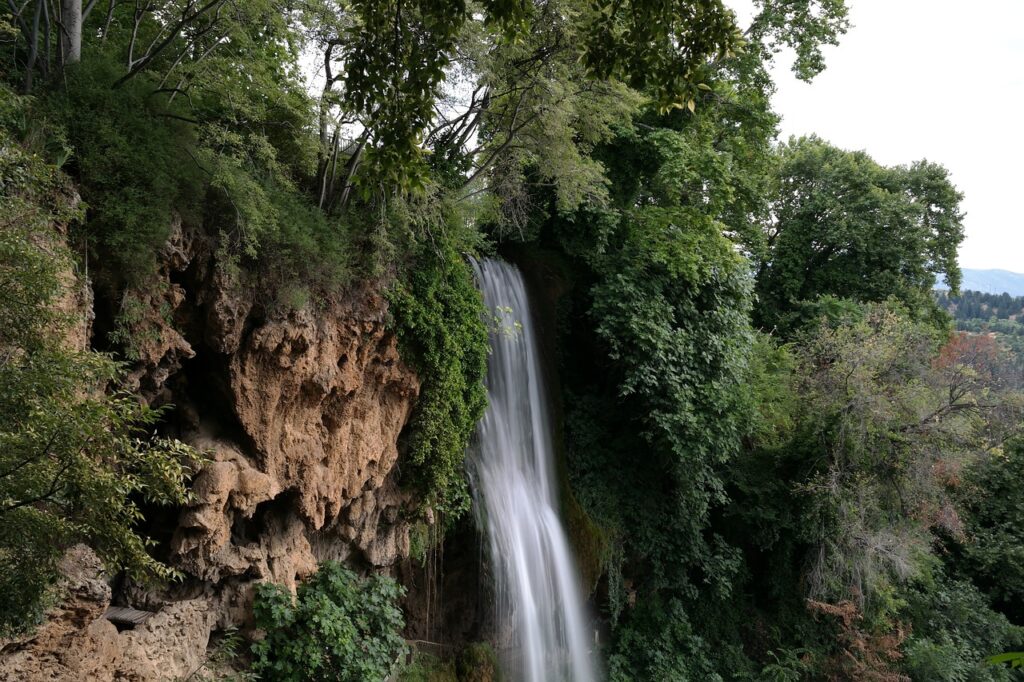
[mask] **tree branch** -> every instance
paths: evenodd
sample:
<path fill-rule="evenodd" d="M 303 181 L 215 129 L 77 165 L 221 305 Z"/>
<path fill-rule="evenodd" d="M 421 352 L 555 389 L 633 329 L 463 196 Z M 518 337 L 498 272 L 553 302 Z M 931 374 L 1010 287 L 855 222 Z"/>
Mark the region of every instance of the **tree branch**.
<path fill-rule="evenodd" d="M 194 0 L 190 0 L 182 12 L 182 17 L 168 32 L 165 38 L 158 43 L 154 40 L 144 56 L 136 60 L 132 60 L 132 55 L 130 51 L 129 62 L 129 71 L 112 85 L 115 89 L 119 87 L 143 70 L 175 40 L 186 26 L 211 10 L 222 5 L 227 0 L 211 0 L 205 5 L 190 14 L 195 5 Z M 133 32 L 132 44 L 134 44 L 140 17 Z M 157 37 L 163 34 L 163 27 Z M 211 28 L 207 27 L 206 32 Z M 147 10 L 149 6 L 147 2 Z"/>

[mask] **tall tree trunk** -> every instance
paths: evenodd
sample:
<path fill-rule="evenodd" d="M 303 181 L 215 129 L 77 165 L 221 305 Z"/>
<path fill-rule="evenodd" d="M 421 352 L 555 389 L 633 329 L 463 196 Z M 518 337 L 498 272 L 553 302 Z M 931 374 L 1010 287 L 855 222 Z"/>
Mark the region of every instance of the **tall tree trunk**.
<path fill-rule="evenodd" d="M 61 35 L 62 63 L 68 65 L 79 62 L 81 58 L 83 14 L 83 5 L 82 0 L 61 0 Z"/>
<path fill-rule="evenodd" d="M 32 22 L 32 27 L 26 34 L 29 52 L 26 64 L 26 71 L 24 83 L 24 91 L 29 94 L 32 90 L 34 82 L 34 72 L 38 56 L 38 52 L 40 32 L 40 22 L 44 7 L 43 7 L 45 0 L 37 0 Z"/>

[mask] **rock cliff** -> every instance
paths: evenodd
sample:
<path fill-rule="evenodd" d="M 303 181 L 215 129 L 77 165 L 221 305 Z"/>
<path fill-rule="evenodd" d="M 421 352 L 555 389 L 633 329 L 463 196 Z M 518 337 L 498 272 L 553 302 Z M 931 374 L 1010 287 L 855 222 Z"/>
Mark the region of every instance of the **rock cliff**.
<path fill-rule="evenodd" d="M 65 558 L 66 597 L 33 636 L 4 644 L 0 652 L 0 680 L 153 680 L 186 678 L 203 663 L 211 634 L 230 626 L 246 628 L 253 585 L 265 580 L 293 585 L 325 559 L 340 559 L 367 570 L 390 571 L 409 554 L 409 529 L 414 517 L 414 500 L 397 485 L 398 438 L 409 419 L 421 384 L 399 355 L 396 338 L 386 329 L 386 301 L 368 285 L 312 311 L 270 312 L 258 303 L 258 286 L 234 283 L 217 264 L 208 240 L 178 224 L 168 242 L 157 281 L 136 296 L 133 337 L 139 340 L 129 381 L 142 398 L 155 404 L 172 403 L 176 406 L 168 423 L 174 434 L 207 453 L 209 461 L 193 481 L 194 500 L 181 510 L 153 514 L 150 531 L 168 562 L 182 573 L 182 581 L 154 590 L 120 580 L 113 591 L 94 554 L 78 546 Z M 155 613 L 142 624 L 121 631 L 103 615 L 111 604 Z M 80 297 L 84 320 L 92 316 L 89 297 Z"/>

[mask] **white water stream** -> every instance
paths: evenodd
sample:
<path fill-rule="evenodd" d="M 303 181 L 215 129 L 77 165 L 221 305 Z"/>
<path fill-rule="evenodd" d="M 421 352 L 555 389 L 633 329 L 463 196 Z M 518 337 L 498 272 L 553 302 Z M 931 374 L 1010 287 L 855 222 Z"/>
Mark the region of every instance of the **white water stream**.
<path fill-rule="evenodd" d="M 495 575 L 499 627 L 506 640 L 506 674 L 526 682 L 594 682 L 597 678 L 588 643 L 589 624 L 580 588 L 580 578 L 559 513 L 552 433 L 536 335 L 523 279 L 517 268 L 504 262 L 487 259 L 473 264 L 488 309 L 494 314 L 487 382 L 489 406 L 478 428 L 478 445 L 471 458 L 471 479 L 482 523 L 486 528 Z"/>

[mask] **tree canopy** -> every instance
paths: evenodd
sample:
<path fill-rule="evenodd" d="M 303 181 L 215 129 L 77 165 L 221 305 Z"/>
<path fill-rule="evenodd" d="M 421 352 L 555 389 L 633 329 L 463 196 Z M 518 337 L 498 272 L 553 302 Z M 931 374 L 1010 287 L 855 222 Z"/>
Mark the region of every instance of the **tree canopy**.
<path fill-rule="evenodd" d="M 789 329 L 800 314 L 800 305 L 825 295 L 877 302 L 892 297 L 915 309 L 930 306 L 936 274 L 943 274 L 954 291 L 959 286 L 960 274 L 955 252 L 963 237 L 962 213 L 959 207 L 962 195 L 956 190 L 943 166 L 923 161 L 904 167 L 886 168 L 873 161 L 866 153 L 841 150 L 815 137 L 793 139 L 779 149 L 776 196 L 771 200 L 770 213 L 764 229 L 768 246 L 759 263 L 758 295 L 762 302 L 761 324 Z"/>

